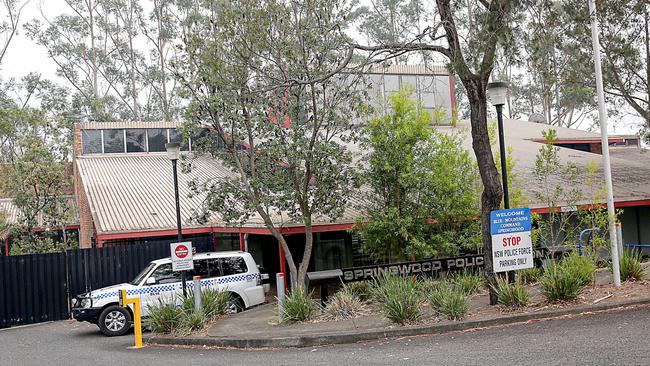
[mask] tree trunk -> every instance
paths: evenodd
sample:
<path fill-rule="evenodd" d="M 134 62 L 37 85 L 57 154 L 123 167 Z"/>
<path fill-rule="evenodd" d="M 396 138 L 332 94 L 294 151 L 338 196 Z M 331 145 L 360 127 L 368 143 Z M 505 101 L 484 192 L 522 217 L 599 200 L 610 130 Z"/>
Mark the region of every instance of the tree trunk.
<path fill-rule="evenodd" d="M 492 252 L 492 240 L 490 230 L 490 212 L 499 209 L 503 194 L 499 174 L 494 161 L 489 140 L 487 126 L 487 113 L 486 94 L 487 79 L 475 77 L 470 79 L 461 78 L 466 89 L 471 111 L 470 119 L 471 123 L 472 145 L 475 154 L 483 185 L 483 191 L 481 195 L 481 210 L 482 234 L 484 253 L 485 271 L 490 287 L 490 304 L 496 304 L 496 294 L 493 290 L 496 285 L 496 277 L 493 271 Z"/>

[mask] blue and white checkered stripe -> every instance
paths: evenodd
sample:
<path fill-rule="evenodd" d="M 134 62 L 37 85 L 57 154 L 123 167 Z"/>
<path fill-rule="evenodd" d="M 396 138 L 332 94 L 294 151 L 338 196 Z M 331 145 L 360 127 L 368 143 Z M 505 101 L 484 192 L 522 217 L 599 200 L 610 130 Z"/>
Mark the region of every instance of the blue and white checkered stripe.
<path fill-rule="evenodd" d="M 260 276 L 258 273 L 254 274 L 236 275 L 212 279 L 200 280 L 201 286 L 213 286 L 216 284 L 220 285 L 225 284 L 231 284 L 241 282 L 245 282 L 257 280 Z M 144 295 L 152 293 L 168 292 L 172 292 L 178 289 L 182 288 L 182 284 L 179 283 L 175 284 L 168 284 L 160 286 L 149 286 L 127 290 L 127 296 L 140 295 Z M 113 297 L 118 297 L 119 295 L 118 291 L 99 293 L 97 296 L 93 296 L 94 301 Z"/>

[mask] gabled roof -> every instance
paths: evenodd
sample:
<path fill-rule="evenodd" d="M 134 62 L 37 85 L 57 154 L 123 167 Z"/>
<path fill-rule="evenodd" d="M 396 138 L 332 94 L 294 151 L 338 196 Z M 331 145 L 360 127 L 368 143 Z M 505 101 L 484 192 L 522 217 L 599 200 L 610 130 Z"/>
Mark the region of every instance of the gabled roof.
<path fill-rule="evenodd" d="M 0 210 L 6 217 L 6 223 L 13 225 L 17 223 L 21 220 L 21 214 L 17 206 L 13 202 L 12 198 L 2 198 L 0 201 Z M 79 225 L 79 220 L 78 213 L 76 203 L 73 196 L 64 196 L 71 208 L 69 219 L 65 225 L 68 226 Z M 44 228 L 45 226 L 44 220 L 42 214 L 39 214 L 37 221 L 37 228 Z"/>

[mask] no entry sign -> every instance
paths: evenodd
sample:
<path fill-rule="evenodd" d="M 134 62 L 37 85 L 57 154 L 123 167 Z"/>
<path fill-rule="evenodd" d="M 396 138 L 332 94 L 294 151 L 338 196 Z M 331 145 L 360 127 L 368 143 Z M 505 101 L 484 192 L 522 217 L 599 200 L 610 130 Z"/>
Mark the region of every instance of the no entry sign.
<path fill-rule="evenodd" d="M 494 272 L 501 272 L 526 268 L 530 268 L 534 267 L 531 234 L 532 227 L 531 220 L 530 209 L 526 208 L 513 208 L 515 209 L 499 210 L 492 211 L 490 219 L 491 224 L 492 246 L 492 253 Z"/>
<path fill-rule="evenodd" d="M 181 242 L 179 243 L 171 243 L 171 249 L 172 271 L 178 271 L 189 270 L 193 269 L 193 257 L 192 242 Z"/>

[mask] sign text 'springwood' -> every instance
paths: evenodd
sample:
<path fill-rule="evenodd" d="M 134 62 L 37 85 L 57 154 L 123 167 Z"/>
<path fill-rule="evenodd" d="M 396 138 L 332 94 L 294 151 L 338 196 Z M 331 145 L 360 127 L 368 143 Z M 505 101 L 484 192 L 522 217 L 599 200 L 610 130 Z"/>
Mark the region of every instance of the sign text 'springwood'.
<path fill-rule="evenodd" d="M 481 267 L 485 264 L 483 254 L 475 255 L 461 257 L 437 259 L 432 259 L 410 262 L 399 263 L 347 268 L 342 269 L 343 274 L 342 279 L 345 282 L 350 282 L 368 280 L 375 278 L 385 273 L 390 273 L 403 276 L 424 274 L 425 275 L 432 275 L 444 271 L 450 271 L 468 268 Z"/>

